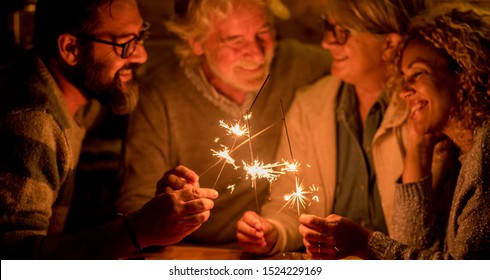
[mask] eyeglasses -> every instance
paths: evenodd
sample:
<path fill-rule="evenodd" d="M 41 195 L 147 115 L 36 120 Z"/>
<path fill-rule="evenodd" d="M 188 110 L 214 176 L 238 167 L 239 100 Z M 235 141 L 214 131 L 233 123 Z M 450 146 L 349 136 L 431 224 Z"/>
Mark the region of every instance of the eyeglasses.
<path fill-rule="evenodd" d="M 104 40 L 88 35 L 83 35 L 79 36 L 87 40 L 117 47 L 119 47 L 123 50 L 119 53 L 117 52 L 123 59 L 132 55 L 136 49 L 138 44 L 144 44 L 144 41 L 148 38 L 149 34 L 149 30 L 151 25 L 149 22 L 144 22 L 142 30 L 138 36 L 135 35 L 132 39 L 124 43 L 119 44 L 109 41 Z"/>
<path fill-rule="evenodd" d="M 332 24 L 327 20 L 326 16 L 322 16 L 321 19 L 322 26 L 323 28 L 323 32 L 324 32 L 326 36 L 328 32 L 332 32 L 332 34 L 336 44 L 341 45 L 345 44 L 349 37 L 350 31 L 350 30 L 338 24 Z"/>

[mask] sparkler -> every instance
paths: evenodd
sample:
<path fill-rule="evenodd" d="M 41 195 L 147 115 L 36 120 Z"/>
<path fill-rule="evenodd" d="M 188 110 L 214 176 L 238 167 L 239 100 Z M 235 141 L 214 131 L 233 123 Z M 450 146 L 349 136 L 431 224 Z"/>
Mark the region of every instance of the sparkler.
<path fill-rule="evenodd" d="M 307 189 L 305 185 L 301 181 L 301 183 L 298 182 L 296 177 L 295 191 L 285 195 L 283 199 L 287 202 L 285 204 L 278 212 L 282 211 L 286 207 L 293 208 L 295 205 L 299 216 L 301 213 L 301 208 L 303 209 L 310 205 L 312 200 L 318 202 L 319 198 L 316 195 L 311 198 L 312 199 L 308 198 L 308 195 L 318 191 L 319 188 L 314 185 L 311 186 Z"/>
<path fill-rule="evenodd" d="M 310 200 L 309 196 L 319 189 L 313 185 L 308 188 L 300 182 L 299 184 L 298 173 L 299 163 L 294 160 L 284 113 L 283 105 L 281 100 L 282 121 L 284 125 L 290 153 L 292 161 L 281 160 L 283 162 L 264 163 L 254 158 L 252 139 L 269 129 L 278 123 L 272 124 L 264 129 L 252 135 L 250 121 L 252 114 L 252 109 L 256 101 L 269 78 L 268 75 L 252 104 L 243 117 L 245 124 L 240 121 L 236 123 L 227 123 L 221 120 L 218 124 L 227 131 L 227 135 L 231 135 L 235 138 L 231 147 L 221 145 L 221 150 L 216 151 L 212 149 L 213 155 L 219 158 L 219 161 L 214 164 L 200 175 L 202 175 L 218 164 L 222 162 L 222 165 L 215 182 L 213 188 L 215 187 L 226 164 L 230 164 L 236 169 L 242 168 L 245 172 L 245 178 L 251 181 L 251 187 L 255 190 L 255 194 L 257 209 L 260 215 L 260 209 L 257 196 L 256 181 L 259 179 L 266 179 L 270 183 L 287 172 L 293 172 L 295 177 L 295 191 L 284 196 L 286 203 L 279 211 L 288 206 L 291 208 L 296 206 L 299 216 L 301 210 L 308 206 L 313 201 L 318 202 L 318 196 L 313 196 Z M 248 144 L 249 148 L 251 161 L 248 163 L 242 160 L 241 167 L 237 164 L 235 159 L 230 155 L 244 144 Z M 238 145 L 236 145 L 238 138 L 243 136 L 247 139 Z M 235 185 L 230 185 L 226 188 L 230 191 L 230 195 L 235 189 Z M 217 143 L 219 139 L 214 140 Z"/>
<path fill-rule="evenodd" d="M 233 125 L 228 124 L 221 120 L 220 121 L 220 126 L 226 129 L 228 135 L 234 135 L 234 141 L 232 145 L 231 149 L 233 149 L 239 136 L 249 135 L 249 130 L 243 125 L 239 122 Z M 232 164 L 237 170 L 238 166 L 235 165 L 235 161 L 230 155 L 230 149 L 223 145 L 221 145 L 223 149 L 220 151 L 211 150 L 214 156 L 225 159 L 223 163 L 213 186 L 213 190 L 215 188 L 218 181 L 222 173 L 226 163 Z"/>
<path fill-rule="evenodd" d="M 284 126 L 288 144 L 291 158 L 293 159 L 293 163 L 288 166 L 288 171 L 294 173 L 295 179 L 295 191 L 291 193 L 284 196 L 285 204 L 278 212 L 279 212 L 287 206 L 291 208 L 296 205 L 298 216 L 301 214 L 301 209 L 306 208 L 310 204 L 306 204 L 311 200 L 306 196 L 312 193 L 318 191 L 318 187 L 314 186 L 315 185 L 310 186 L 308 190 L 306 190 L 306 186 L 299 182 L 298 173 L 298 169 L 299 165 L 294 159 L 288 131 L 285 116 L 282 100 L 280 100 L 281 109 Z M 318 196 L 315 195 L 312 199 L 318 202 Z"/>

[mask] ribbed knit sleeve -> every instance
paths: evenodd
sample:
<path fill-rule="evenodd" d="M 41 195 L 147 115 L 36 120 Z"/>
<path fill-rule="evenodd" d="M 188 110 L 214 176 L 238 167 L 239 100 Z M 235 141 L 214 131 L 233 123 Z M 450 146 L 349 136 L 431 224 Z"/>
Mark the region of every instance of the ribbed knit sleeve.
<path fill-rule="evenodd" d="M 13 112 L 0 121 L 0 127 L 0 188 L 0 245 L 3 249 L 2 255 L 17 258 L 33 258 L 38 237 L 42 237 L 47 234 L 52 216 L 52 207 L 55 203 L 61 186 L 68 176 L 70 166 L 71 154 L 66 137 L 51 115 L 45 112 L 33 110 Z M 27 255 L 17 255 L 21 252 Z"/>
<path fill-rule="evenodd" d="M 393 230 L 392 237 L 396 240 L 408 245 L 420 248 L 431 248 L 437 240 L 445 226 L 445 222 L 438 219 L 438 213 L 437 206 L 439 203 L 434 199 L 443 199 L 441 198 L 434 198 L 432 187 L 432 181 L 431 177 L 425 177 L 420 182 L 404 184 L 396 183 L 395 200 L 395 205 L 393 219 Z M 437 225 L 438 221 L 442 225 Z"/>

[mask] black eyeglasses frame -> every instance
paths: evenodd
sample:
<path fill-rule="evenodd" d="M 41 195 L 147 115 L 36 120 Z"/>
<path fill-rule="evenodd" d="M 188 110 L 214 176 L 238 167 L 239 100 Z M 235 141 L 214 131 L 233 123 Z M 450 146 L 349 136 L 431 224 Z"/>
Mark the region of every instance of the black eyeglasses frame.
<path fill-rule="evenodd" d="M 138 36 L 134 35 L 133 38 L 124 43 L 116 43 L 98 38 L 94 36 L 84 34 L 78 36 L 87 40 L 117 47 L 120 47 L 122 50 L 120 54 L 121 58 L 125 59 L 132 55 L 136 49 L 136 48 L 139 43 L 143 44 L 148 37 L 150 32 L 149 31 L 151 24 L 148 22 L 144 22 L 143 27 Z"/>
<path fill-rule="evenodd" d="M 326 16 L 322 16 L 320 20 L 321 21 L 321 25 L 325 36 L 328 32 L 332 32 L 333 36 L 335 40 L 335 44 L 342 45 L 344 45 L 347 41 L 351 32 L 348 28 L 346 28 L 339 24 L 331 24 L 328 20 Z"/>

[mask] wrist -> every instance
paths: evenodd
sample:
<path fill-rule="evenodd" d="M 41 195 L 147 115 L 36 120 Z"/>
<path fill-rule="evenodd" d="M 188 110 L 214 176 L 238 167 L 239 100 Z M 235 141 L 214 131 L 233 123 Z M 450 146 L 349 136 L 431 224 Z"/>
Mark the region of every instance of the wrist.
<path fill-rule="evenodd" d="M 139 241 L 133 226 L 132 225 L 127 215 L 128 214 L 118 213 L 118 216 L 122 218 L 124 228 L 130 240 L 135 251 L 135 252 L 139 252 L 143 249 L 142 248 Z"/>

